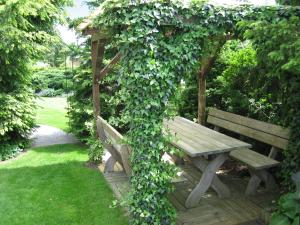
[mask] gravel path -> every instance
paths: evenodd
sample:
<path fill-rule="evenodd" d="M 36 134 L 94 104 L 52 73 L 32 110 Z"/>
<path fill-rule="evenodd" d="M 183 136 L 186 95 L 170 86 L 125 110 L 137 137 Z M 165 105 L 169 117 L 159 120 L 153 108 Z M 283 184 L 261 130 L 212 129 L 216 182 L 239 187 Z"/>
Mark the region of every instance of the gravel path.
<path fill-rule="evenodd" d="M 38 127 L 34 129 L 34 130 L 30 137 L 33 140 L 32 147 L 46 146 L 60 144 L 74 143 L 78 143 L 79 142 L 74 136 L 63 131 L 57 128 L 45 125 L 38 125 Z"/>

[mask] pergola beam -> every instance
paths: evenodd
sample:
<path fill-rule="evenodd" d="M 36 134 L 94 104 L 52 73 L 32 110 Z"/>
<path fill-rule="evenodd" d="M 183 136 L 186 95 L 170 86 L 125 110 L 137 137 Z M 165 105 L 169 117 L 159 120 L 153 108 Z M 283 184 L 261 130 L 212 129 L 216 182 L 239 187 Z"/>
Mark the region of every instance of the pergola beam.
<path fill-rule="evenodd" d="M 116 64 L 120 61 L 121 57 L 121 53 L 119 51 L 113 58 L 110 62 L 109 64 L 108 64 L 100 71 L 99 76 L 99 80 L 103 79 L 113 68 L 115 65 Z"/>

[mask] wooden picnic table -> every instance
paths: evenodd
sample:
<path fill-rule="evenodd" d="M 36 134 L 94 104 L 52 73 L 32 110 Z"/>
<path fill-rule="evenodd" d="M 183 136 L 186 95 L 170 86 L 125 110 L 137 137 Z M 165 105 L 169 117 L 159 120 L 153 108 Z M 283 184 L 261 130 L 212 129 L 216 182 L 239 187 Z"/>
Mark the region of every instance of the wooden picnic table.
<path fill-rule="evenodd" d="M 230 196 L 230 190 L 218 177 L 216 173 L 223 164 L 228 159 L 229 151 L 252 147 L 251 145 L 234 138 L 233 138 L 181 117 L 176 116 L 173 120 L 165 121 L 164 125 L 175 138 L 172 140 L 172 144 L 184 152 L 195 166 L 203 172 L 200 181 L 192 191 L 185 202 L 185 206 L 189 208 L 197 206 L 201 198 L 210 186 L 215 190 L 220 198 L 225 198 Z"/>

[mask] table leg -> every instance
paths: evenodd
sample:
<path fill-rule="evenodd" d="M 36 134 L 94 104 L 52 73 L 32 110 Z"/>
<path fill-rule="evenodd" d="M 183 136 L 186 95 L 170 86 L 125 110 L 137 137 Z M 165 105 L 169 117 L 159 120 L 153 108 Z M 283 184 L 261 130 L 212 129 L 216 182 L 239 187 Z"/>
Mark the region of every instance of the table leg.
<path fill-rule="evenodd" d="M 219 196 L 224 197 L 228 197 L 230 194 L 230 192 L 226 185 L 222 183 L 216 175 L 216 172 L 220 167 L 225 162 L 228 157 L 228 153 L 221 153 L 223 154 L 219 154 L 216 158 L 209 162 L 203 158 L 197 157 L 199 158 L 192 159 L 192 161 L 195 165 L 198 168 L 202 171 L 203 171 L 200 181 L 190 194 L 187 199 L 184 205 L 188 208 L 195 207 L 199 202 L 201 198 L 201 197 L 208 189 L 211 186 L 216 190 Z"/>
<path fill-rule="evenodd" d="M 217 193 L 220 199 L 221 198 L 229 198 L 231 194 L 229 188 L 217 177 L 219 176 L 214 176 L 213 180 L 212 181 L 211 186 Z M 191 160 L 195 166 L 203 172 L 205 170 L 209 163 L 209 161 L 201 157 L 197 157 L 199 158 L 191 158 Z"/>
<path fill-rule="evenodd" d="M 117 161 L 111 156 L 110 156 L 106 162 L 105 164 L 104 173 L 113 172 L 114 172 L 114 167 Z"/>

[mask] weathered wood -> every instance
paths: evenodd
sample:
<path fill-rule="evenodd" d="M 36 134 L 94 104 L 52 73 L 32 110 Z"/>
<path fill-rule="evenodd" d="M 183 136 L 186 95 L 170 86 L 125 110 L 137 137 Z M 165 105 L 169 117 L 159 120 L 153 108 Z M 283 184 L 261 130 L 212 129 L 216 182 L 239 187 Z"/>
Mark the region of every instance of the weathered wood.
<path fill-rule="evenodd" d="M 98 75 L 101 69 L 103 59 L 104 55 L 105 47 L 105 43 L 102 41 L 95 41 L 97 42 L 92 42 L 92 56 L 93 76 L 93 84 L 92 88 L 93 98 L 93 104 L 94 118 L 95 123 L 99 114 L 100 116 L 100 96 L 99 79 L 99 75 Z M 97 136 L 98 136 L 97 132 L 95 132 Z"/>
<path fill-rule="evenodd" d="M 273 146 L 272 145 L 270 152 L 268 156 L 270 158 L 275 159 L 278 153 L 278 151 L 279 149 Z"/>
<path fill-rule="evenodd" d="M 259 186 L 262 181 L 264 182 L 266 186 L 266 190 L 268 191 L 277 189 L 277 185 L 273 176 L 268 171 L 264 170 L 256 170 L 250 169 L 251 177 L 249 182 L 248 183 L 245 194 L 246 193 L 248 195 L 255 195 Z"/>
<path fill-rule="evenodd" d="M 270 144 L 272 147 L 268 157 L 255 151 L 248 149 L 244 149 L 237 151 L 232 151 L 230 154 L 231 157 L 246 164 L 249 168 L 251 176 L 246 191 L 246 195 L 254 195 L 262 182 L 265 182 L 266 190 L 270 190 L 277 187 L 275 181 L 272 175 L 266 169 L 276 166 L 280 164 L 275 158 L 279 149 L 286 149 L 288 144 L 289 130 L 280 126 L 263 122 L 231 113 L 226 112 L 213 108 L 211 108 L 209 112 L 208 121 L 210 123 L 224 128 L 248 137 L 253 138 L 264 143 Z"/>
<path fill-rule="evenodd" d="M 102 122 L 101 123 L 103 127 L 103 129 L 107 132 L 109 136 L 111 136 L 113 140 L 117 142 L 118 144 L 122 144 L 123 140 L 123 136 L 113 127 L 105 120 L 101 117 L 99 115 L 98 120 Z"/>
<path fill-rule="evenodd" d="M 219 197 L 220 198 L 226 198 L 230 197 L 231 194 L 229 188 L 217 177 L 219 176 L 214 176 L 213 181 L 212 179 L 211 187 L 215 190 Z M 205 170 L 209 164 L 209 162 L 207 159 L 200 157 L 196 157 L 198 158 L 190 158 L 190 161 L 201 171 L 205 171 Z"/>
<path fill-rule="evenodd" d="M 288 139 L 282 138 L 281 137 L 258 130 L 242 125 L 226 120 L 212 116 L 209 116 L 207 120 L 208 123 L 215 124 L 221 127 L 226 129 L 243 135 L 260 141 L 282 149 L 286 149 L 288 144 Z"/>
<path fill-rule="evenodd" d="M 102 120 L 99 120 L 99 118 L 96 122 L 97 130 L 98 135 L 99 133 L 99 137 L 105 149 L 107 149 L 107 150 L 116 161 L 119 162 L 122 167 L 124 167 L 121 155 L 119 151 L 113 145 L 109 143 L 110 141 L 108 137 L 107 137 L 103 127 Z"/>
<path fill-rule="evenodd" d="M 247 127 L 260 131 L 280 137 L 284 139 L 289 139 L 290 134 L 290 130 L 287 128 L 257 120 L 246 117 L 231 113 L 216 109 L 217 108 L 210 108 L 209 111 L 209 116 L 211 116 L 225 120 L 241 125 Z M 217 125 L 219 124 L 214 124 Z"/>
<path fill-rule="evenodd" d="M 123 144 L 122 145 L 123 137 L 123 136 L 116 130 L 105 121 L 102 117 L 98 116 L 97 123 L 97 127 L 100 138 L 101 139 L 104 146 L 110 153 L 115 160 L 120 163 L 120 164 L 123 168 L 128 176 L 131 176 L 131 169 L 129 160 L 130 150 L 128 146 Z M 107 144 L 109 143 L 107 142 L 113 142 L 111 143 Z"/>
<path fill-rule="evenodd" d="M 216 37 L 212 42 L 214 45 L 212 48 L 212 50 L 208 56 L 204 56 L 201 61 L 201 66 L 200 71 L 198 75 L 198 121 L 201 125 L 205 125 L 206 111 L 206 77 L 209 72 L 213 66 L 219 54 L 221 49 L 226 42 L 228 40 L 232 39 L 232 35 L 226 34 L 228 35 L 224 35 Z"/>
<path fill-rule="evenodd" d="M 98 30 L 91 30 L 90 29 L 89 34 L 93 35 L 91 36 L 91 40 L 92 42 L 105 40 L 107 38 L 107 34 L 103 32 L 101 32 Z"/>
<path fill-rule="evenodd" d="M 198 114 L 198 122 L 202 125 L 206 124 L 205 123 L 205 118 L 206 100 L 206 68 L 205 66 L 201 66 L 201 70 L 198 77 Z"/>
<path fill-rule="evenodd" d="M 184 205 L 188 208 L 195 207 L 199 202 L 201 198 L 201 197 L 207 190 L 210 187 L 216 172 L 225 161 L 228 157 L 228 155 L 226 154 L 219 154 L 215 159 L 208 164 L 204 171 L 199 183 L 198 183 L 196 187 L 191 193 L 188 197 Z"/>
<path fill-rule="evenodd" d="M 126 173 L 129 177 L 133 174 L 132 173 L 130 162 L 130 149 L 128 145 L 122 145 L 120 151 L 121 156 L 123 164 L 124 169 Z"/>
<path fill-rule="evenodd" d="M 230 157 L 242 162 L 254 169 L 258 170 L 260 169 L 264 169 L 272 167 L 277 166 L 281 163 L 280 162 L 261 154 L 255 151 L 248 149 L 240 149 L 242 150 L 238 150 L 232 151 L 230 153 Z"/>
<path fill-rule="evenodd" d="M 201 202 L 197 207 L 188 209 L 185 206 L 185 200 L 189 194 L 188 189 L 193 188 L 201 177 L 201 172 L 197 169 L 188 161 L 182 168 L 184 177 L 187 178 L 185 183 L 181 184 L 175 185 L 175 191 L 169 195 L 169 199 L 177 211 L 177 224 L 183 225 L 233 225 L 242 224 L 253 225 L 264 224 L 262 223 L 248 223 L 248 221 L 257 221 L 261 216 L 261 211 L 272 205 L 272 201 L 277 199 L 277 193 L 272 192 L 267 195 L 261 195 L 251 196 L 251 198 L 247 197 L 244 193 L 246 186 L 245 180 L 237 177 L 229 173 L 224 176 L 223 180 L 226 184 L 230 184 L 230 188 L 232 192 L 232 197 L 220 200 L 215 192 L 210 192 L 201 198 Z M 117 171 L 112 173 L 105 173 L 104 177 L 116 195 L 116 196 L 121 202 L 128 195 L 130 188 L 130 182 L 127 176 L 124 172 Z"/>
<path fill-rule="evenodd" d="M 193 122 L 180 117 L 175 117 L 174 121 L 170 120 L 168 121 L 164 121 L 164 125 L 167 130 L 169 129 L 170 134 L 175 137 L 171 143 L 179 148 L 183 151 L 189 156 L 194 157 L 214 154 L 218 153 L 227 152 L 244 147 L 251 147 L 251 145 L 249 144 L 233 138 L 217 132 L 208 128 Z M 163 131 L 166 133 L 168 131 Z"/>
<path fill-rule="evenodd" d="M 105 66 L 100 72 L 99 76 L 99 80 L 103 79 L 111 70 L 114 66 L 116 64 L 120 61 L 121 57 L 121 53 L 119 51 L 110 62 L 110 63 Z"/>
<path fill-rule="evenodd" d="M 117 161 L 116 161 L 114 157 L 110 156 L 106 162 L 105 165 L 104 171 L 105 173 L 110 172 L 114 172 L 114 168 Z"/>

